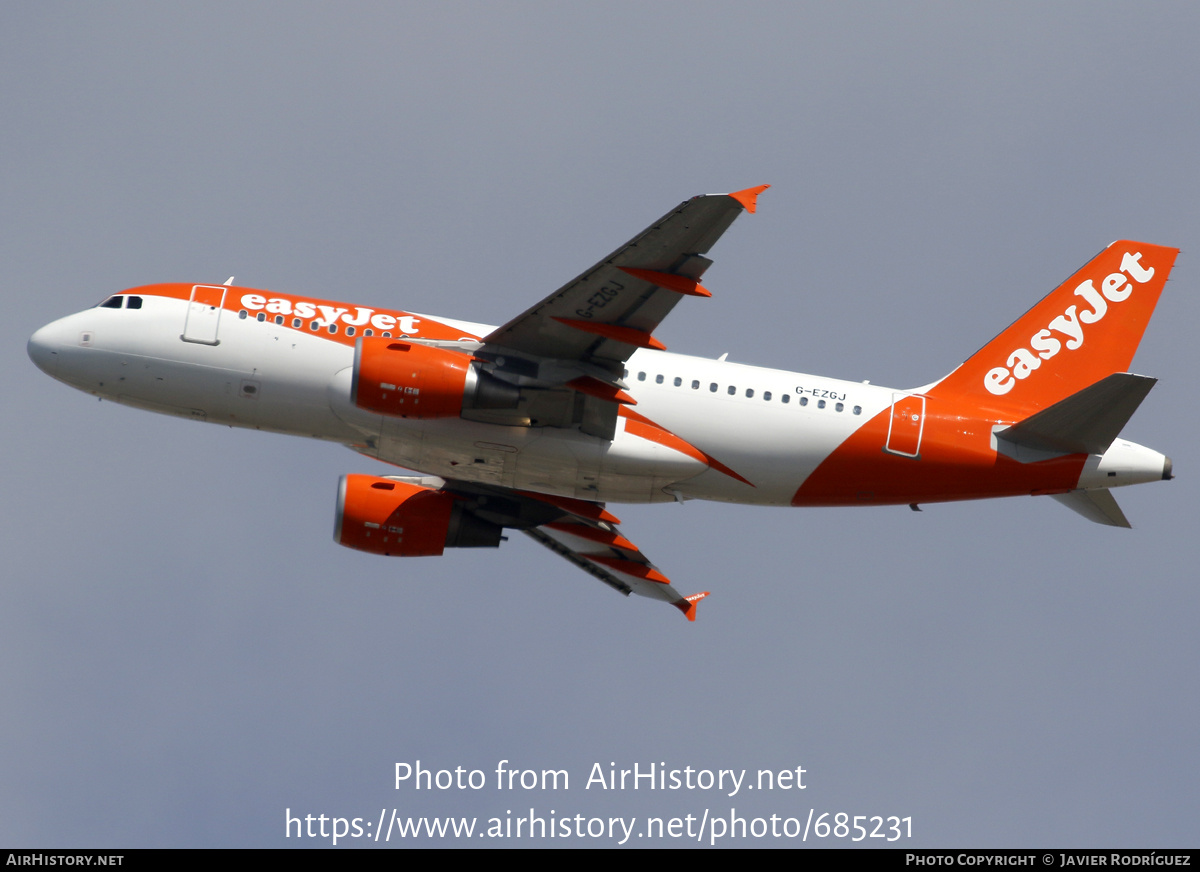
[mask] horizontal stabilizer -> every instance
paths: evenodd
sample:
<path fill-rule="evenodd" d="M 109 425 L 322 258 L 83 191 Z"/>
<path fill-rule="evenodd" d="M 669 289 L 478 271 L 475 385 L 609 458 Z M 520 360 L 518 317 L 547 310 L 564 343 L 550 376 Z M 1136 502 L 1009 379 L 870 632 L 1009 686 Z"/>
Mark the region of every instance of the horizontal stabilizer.
<path fill-rule="evenodd" d="M 1091 490 L 1077 489 L 1066 493 L 1052 495 L 1055 500 L 1091 521 L 1104 525 L 1128 528 L 1132 527 L 1110 491 L 1106 489 L 1097 489 Z"/>
<path fill-rule="evenodd" d="M 1104 454 L 1155 384 L 1157 379 L 1126 373 L 1115 373 L 1055 403 L 997 434 L 997 438 L 1019 445 L 1050 452 L 1069 453 Z"/>

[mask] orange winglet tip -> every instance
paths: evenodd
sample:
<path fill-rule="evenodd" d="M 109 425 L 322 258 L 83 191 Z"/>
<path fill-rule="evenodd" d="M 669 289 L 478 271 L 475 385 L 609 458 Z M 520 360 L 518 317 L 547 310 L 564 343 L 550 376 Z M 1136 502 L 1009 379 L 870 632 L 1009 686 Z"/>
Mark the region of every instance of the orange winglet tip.
<path fill-rule="evenodd" d="M 728 195 L 738 202 L 750 213 L 756 213 L 757 196 L 771 186 L 766 184 L 731 193 Z"/>
<path fill-rule="evenodd" d="M 666 350 L 666 346 L 656 339 L 648 332 L 634 328 L 617 325 L 580 320 L 555 317 L 552 319 L 567 326 L 637 347 L 658 350 Z"/>
<path fill-rule="evenodd" d="M 585 555 L 586 559 L 609 567 L 630 576 L 662 584 L 670 584 L 670 580 L 659 571 L 648 565 L 621 558 L 598 555 Z"/>
<path fill-rule="evenodd" d="M 587 395 L 625 405 L 636 405 L 637 401 L 630 395 L 616 387 L 590 376 L 581 376 L 568 382 L 567 386 Z"/>
<path fill-rule="evenodd" d="M 685 597 L 671 604 L 683 612 L 689 621 L 695 621 L 697 605 L 700 601 L 708 596 L 710 592 L 702 592 Z"/>
<path fill-rule="evenodd" d="M 652 270 L 629 267 L 618 267 L 624 272 L 632 276 L 654 284 L 665 289 L 688 295 L 704 297 L 709 297 L 713 295 L 697 281 L 683 276 Z"/>

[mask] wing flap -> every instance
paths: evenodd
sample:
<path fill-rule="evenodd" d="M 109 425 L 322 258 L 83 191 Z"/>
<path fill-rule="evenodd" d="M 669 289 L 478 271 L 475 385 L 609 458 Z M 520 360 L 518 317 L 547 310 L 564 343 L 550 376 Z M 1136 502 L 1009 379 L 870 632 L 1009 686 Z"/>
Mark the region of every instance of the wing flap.
<path fill-rule="evenodd" d="M 462 510 L 490 524 L 520 531 L 599 580 L 625 595 L 636 594 L 676 605 L 690 620 L 695 620 L 695 603 L 708 594 L 682 597 L 668 579 L 633 543 L 618 531 L 619 520 L 601 504 L 584 500 L 511 490 L 497 486 L 452 480 L 446 481 L 430 477 L 418 480 L 422 486 L 441 488 L 456 498 Z"/>
<path fill-rule="evenodd" d="M 531 528 L 523 531 L 527 535 L 552 551 L 626 596 L 632 593 L 632 588 L 611 573 L 606 571 L 595 564 L 585 559 L 573 550 L 539 528 Z"/>
<path fill-rule="evenodd" d="M 593 534 L 582 529 L 585 525 L 575 523 L 542 525 L 533 538 L 550 548 L 545 540 L 550 539 L 557 545 L 551 549 L 580 566 L 586 564 L 593 568 L 586 570 L 622 591 L 673 603 L 683 598 L 671 585 L 669 579 L 658 570 L 633 543 L 610 530 L 611 539 Z"/>

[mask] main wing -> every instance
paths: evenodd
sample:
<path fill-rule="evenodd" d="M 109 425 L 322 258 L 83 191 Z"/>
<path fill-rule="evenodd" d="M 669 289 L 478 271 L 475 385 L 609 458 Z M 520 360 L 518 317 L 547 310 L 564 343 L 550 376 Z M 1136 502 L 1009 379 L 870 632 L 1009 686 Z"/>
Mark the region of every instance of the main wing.
<path fill-rule="evenodd" d="M 698 281 L 713 261 L 704 256 L 743 210 L 755 211 L 757 195 L 769 186 L 764 185 L 731 194 L 698 196 L 686 201 L 613 253 L 533 307 L 485 337 L 483 350 L 591 363 L 616 374 L 635 349 L 642 347 L 662 347 L 651 334 L 684 294 L 709 296 Z"/>
<path fill-rule="evenodd" d="M 712 296 L 699 282 L 711 262 L 705 255 L 743 210 L 755 212 L 757 195 L 770 186 L 763 185 L 732 193 L 697 196 L 681 204 L 617 250 L 537 304 L 483 338 L 474 356 L 487 362 L 490 373 L 522 388 L 525 396 L 519 410 L 502 413 L 484 413 L 472 417 L 496 423 L 523 423 L 545 426 L 580 426 L 585 432 L 611 439 L 618 404 L 633 404 L 622 378 L 625 361 L 639 348 L 665 349 L 652 333 L 683 295 Z"/>
<path fill-rule="evenodd" d="M 345 476 L 340 491 L 335 540 L 344 545 L 378 553 L 408 555 L 441 554 L 444 547 L 498 547 L 503 529 L 519 530 L 624 595 L 635 594 L 670 603 L 695 621 L 696 605 L 708 592 L 683 597 L 655 565 L 617 529 L 620 521 L 599 503 L 430 476 Z M 348 479 L 350 492 L 372 494 L 368 500 L 354 499 L 347 504 Z M 407 505 L 414 493 L 418 502 Z M 441 514 L 444 526 L 435 520 Z"/>
<path fill-rule="evenodd" d="M 471 352 L 488 376 L 518 388 L 519 401 L 480 405 L 462 412 L 464 418 L 503 425 L 573 427 L 607 440 L 613 438 L 620 405 L 636 405 L 623 380 L 625 362 L 639 348 L 665 348 L 652 333 L 683 295 L 712 296 L 699 282 L 711 262 L 705 255 L 743 210 L 755 212 L 757 196 L 769 186 L 763 185 L 728 194 L 703 195 L 687 200 L 616 251 L 530 309 L 486 336 Z M 335 538 L 344 545 L 378 553 L 440 554 L 444 547 L 498 546 L 503 528 L 519 530 L 617 590 L 669 602 L 694 621 L 697 604 L 708 592 L 683 597 L 649 559 L 617 530 L 619 521 L 600 503 L 513 490 L 491 485 L 432 477 L 387 476 L 363 487 L 389 489 L 404 483 L 430 506 L 436 505 L 445 525 L 429 522 L 430 508 L 399 508 L 382 496 L 374 519 L 356 521 L 345 510 L 346 485 L 343 479 Z M 642 436 L 703 454 L 652 422 L 626 411 Z M 403 538 L 420 541 L 417 546 L 401 546 Z"/>

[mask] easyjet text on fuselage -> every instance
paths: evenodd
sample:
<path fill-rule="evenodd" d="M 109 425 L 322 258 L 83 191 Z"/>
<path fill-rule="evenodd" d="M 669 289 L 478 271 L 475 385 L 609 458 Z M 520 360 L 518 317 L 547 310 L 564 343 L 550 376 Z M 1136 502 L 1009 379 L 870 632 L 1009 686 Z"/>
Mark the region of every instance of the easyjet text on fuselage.
<path fill-rule="evenodd" d="M 306 301 L 295 301 L 282 297 L 268 297 L 254 293 L 242 295 L 240 302 L 242 307 L 250 311 L 265 311 L 272 314 L 288 315 L 303 319 L 319 318 L 324 324 L 340 323 L 349 327 L 363 327 L 370 326 L 382 331 L 398 330 L 403 334 L 411 336 L 420 332 L 416 326 L 422 320 L 411 315 L 395 316 L 384 313 L 377 313 L 374 309 L 357 306 L 350 308 Z"/>

